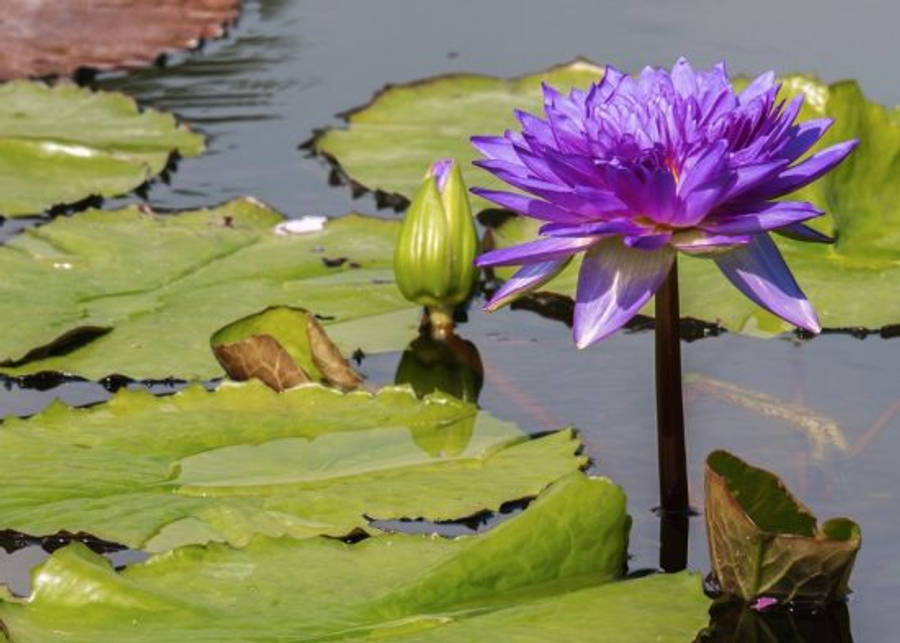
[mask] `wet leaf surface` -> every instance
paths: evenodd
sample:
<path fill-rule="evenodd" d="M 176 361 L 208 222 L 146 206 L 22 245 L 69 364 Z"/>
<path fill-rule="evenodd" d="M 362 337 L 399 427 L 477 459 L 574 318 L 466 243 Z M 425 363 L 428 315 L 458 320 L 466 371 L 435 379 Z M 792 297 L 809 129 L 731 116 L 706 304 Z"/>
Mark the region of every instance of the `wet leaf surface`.
<path fill-rule="evenodd" d="M 532 496 L 556 479 L 585 465 L 585 457 L 574 455 L 581 445 L 570 429 L 532 440 L 511 423 L 501 422 L 471 405 L 439 393 L 419 401 L 409 388 L 386 388 L 373 395 L 366 392 L 345 393 L 313 384 L 277 394 L 258 381 L 223 385 L 212 394 L 197 384 L 165 398 L 138 391 L 120 391 L 106 404 L 78 410 L 59 403 L 28 420 L 6 419 L 0 437 L 0 526 L 38 536 L 63 531 L 88 533 L 107 541 L 158 551 L 182 544 L 217 540 L 245 546 L 256 533 L 302 537 L 324 534 L 343 536 L 368 526 L 367 518 L 461 519 L 486 510 L 497 510 L 504 502 Z M 421 445 L 454 443 L 455 452 L 431 452 Z M 461 441 L 447 437 L 458 433 L 466 437 Z"/>
<path fill-rule="evenodd" d="M 17 81 L 0 85 L 0 215 L 7 217 L 40 213 L 54 206 L 76 203 L 95 196 L 109 197 L 127 193 L 162 172 L 174 151 L 186 157 L 199 155 L 204 149 L 204 137 L 176 123 L 173 115 L 152 110 L 140 110 L 133 99 L 119 93 L 97 92 L 67 84 L 50 87 L 38 82 Z"/>
<path fill-rule="evenodd" d="M 749 602 L 758 597 L 771 597 L 783 602 L 790 601 L 820 603 L 843 598 L 848 590 L 848 581 L 861 541 L 859 526 L 845 518 L 833 518 L 819 526 L 810 510 L 792 496 L 778 476 L 754 467 L 725 451 L 715 451 L 708 457 L 706 471 L 706 504 L 705 515 L 713 570 L 723 591 Z"/>
<path fill-rule="evenodd" d="M 0 284 L 0 371 L 18 375 L 50 370 L 67 372 L 94 379 L 116 373 L 139 379 L 160 379 L 170 376 L 186 379 L 209 379 L 223 372 L 209 348 L 210 336 L 225 324 L 273 305 L 301 305 L 319 315 L 328 332 L 345 355 L 361 347 L 366 353 L 402 348 L 415 333 L 418 311 L 401 297 L 392 280 L 391 260 L 398 223 L 353 214 L 328 222 L 322 230 L 301 234 L 277 234 L 275 229 L 283 217 L 258 202 L 244 198 L 213 209 L 171 215 L 155 214 L 134 207 L 115 212 L 91 211 L 25 231 L 0 248 L 0 272 L 17 276 Z M 349 255 L 359 267 L 326 267 L 321 260 L 323 253 Z"/>
<path fill-rule="evenodd" d="M 867 101 L 854 81 L 826 85 L 804 75 L 785 76 L 782 97 L 803 93 L 807 96 L 800 120 L 827 116 L 835 119 L 835 125 L 809 153 L 843 139 L 860 138 L 859 148 L 835 171 L 791 197 L 810 200 L 829 213 L 812 224 L 838 238 L 834 246 L 775 239 L 826 328 L 861 328 L 881 330 L 900 324 L 900 181 L 900 129 L 896 112 Z M 587 85 L 601 76 L 602 69 L 581 60 L 527 76 L 511 79 L 472 75 L 441 76 L 386 88 L 367 105 L 349 113 L 347 129 L 326 129 L 309 143 L 314 150 L 335 162 L 346 176 L 369 189 L 409 197 L 417 185 L 421 170 L 431 159 L 450 155 L 459 159 L 469 186 L 511 189 L 487 173 L 469 164 L 477 156 L 468 139 L 475 134 L 498 134 L 517 125 L 512 109 L 541 113 L 539 84 L 542 79 L 562 89 Z M 710 260 L 685 257 L 680 260 L 682 315 L 753 335 L 772 335 L 791 329 L 790 325 L 756 306 L 733 288 Z M 505 247 L 537 236 L 538 221 L 514 217 L 493 228 L 495 247 Z M 580 261 L 576 262 L 542 289 L 570 296 L 573 292 Z M 506 279 L 514 269 L 496 268 L 497 275 Z M 486 201 L 473 199 L 474 208 L 494 207 Z M 641 312 L 652 316 L 652 302 Z"/>
<path fill-rule="evenodd" d="M 0 23 L 0 39 L 4 44 L 0 57 L 0 80 L 72 74 L 83 68 L 102 70 L 143 66 L 151 63 L 170 50 L 196 47 L 202 40 L 221 36 L 224 26 L 237 18 L 239 0 L 117 0 L 113 2 L 94 2 L 82 0 L 5 0 Z"/>
<path fill-rule="evenodd" d="M 206 640 L 210 641 L 297 640 L 533 641 L 681 642 L 690 640 L 707 621 L 708 600 L 703 596 L 698 577 L 686 574 L 660 575 L 613 583 L 621 575 L 629 525 L 623 492 L 607 479 L 571 474 L 549 489 L 524 513 L 482 535 L 449 540 L 425 535 L 385 534 L 351 545 L 319 538 L 302 541 L 258 537 L 241 551 L 218 545 L 181 548 L 115 574 L 103 559 L 77 544 L 57 551 L 37 572 L 33 594 L 26 603 L 9 598 L 0 603 L 0 614 L 11 643 L 30 643 L 60 636 L 72 642 Z"/>
<path fill-rule="evenodd" d="M 230 378 L 238 382 L 257 377 L 275 391 L 282 391 L 306 382 L 314 381 L 331 385 L 343 390 L 351 390 L 359 387 L 363 379 L 351 366 L 328 336 L 313 314 L 303 309 L 282 306 L 270 308 L 231 323 L 214 334 L 210 342 L 214 353 Z"/>

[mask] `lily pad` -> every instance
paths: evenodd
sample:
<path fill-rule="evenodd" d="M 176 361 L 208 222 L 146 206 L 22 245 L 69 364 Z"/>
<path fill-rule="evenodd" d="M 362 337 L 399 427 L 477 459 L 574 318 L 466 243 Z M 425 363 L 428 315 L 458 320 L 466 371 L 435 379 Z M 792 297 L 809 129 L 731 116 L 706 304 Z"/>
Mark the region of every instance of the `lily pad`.
<path fill-rule="evenodd" d="M 498 132 L 517 126 L 513 110 L 539 111 L 542 105 L 540 83 L 544 81 L 560 86 L 585 86 L 602 76 L 603 69 L 586 60 L 580 59 L 537 73 L 509 79 L 475 74 L 453 74 L 385 87 L 368 104 L 345 113 L 348 128 L 325 128 L 307 143 L 308 147 L 330 160 L 340 174 L 354 184 L 373 191 L 384 200 L 395 203 L 408 201 L 420 185 L 422 169 L 438 158 L 454 158 L 458 160 L 466 184 L 500 186 L 499 182 L 471 165 L 477 154 L 469 142 L 471 135 Z M 494 206 L 479 197 L 471 196 L 474 210 Z"/>
<path fill-rule="evenodd" d="M 473 405 L 439 393 L 420 400 L 406 387 L 389 387 L 373 395 L 367 392 L 343 393 L 313 383 L 278 394 L 256 380 L 224 385 L 212 394 L 198 384 L 169 397 L 156 397 L 143 391 L 120 391 L 105 405 L 78 410 L 59 403 L 28 420 L 6 419 L 0 434 L 0 527 L 37 535 L 61 531 L 89 533 L 104 540 L 157 551 L 180 544 L 218 540 L 244 546 L 255 533 L 301 537 L 322 534 L 342 536 L 358 529 L 369 530 L 367 516 L 380 519 L 421 518 L 436 520 L 462 519 L 485 510 L 497 510 L 504 502 L 533 496 L 554 480 L 585 465 L 586 458 L 575 454 L 580 444 L 570 429 L 532 440 L 512 424 L 497 420 Z M 453 452 L 430 452 L 419 444 L 437 443 L 456 433 L 470 436 Z"/>
<path fill-rule="evenodd" d="M 859 526 L 847 518 L 833 518 L 818 526 L 814 515 L 787 490 L 783 482 L 776 475 L 754 467 L 725 451 L 715 451 L 707 458 L 705 518 L 713 570 L 723 591 L 749 602 L 759 597 L 774 598 L 784 602 L 794 601 L 822 603 L 844 597 L 848 590 L 848 581 L 861 541 Z"/>
<path fill-rule="evenodd" d="M 50 87 L 41 83 L 18 81 L 0 85 L 0 215 L 8 217 L 41 213 L 52 206 L 75 203 L 93 196 L 116 196 L 132 190 L 161 172 L 175 150 L 183 156 L 197 156 L 204 150 L 204 137 L 177 123 L 172 115 L 148 109 L 140 110 L 134 100 L 122 94 L 95 91 L 66 84 Z M 4 52 L 9 45 L 4 40 Z"/>
<path fill-rule="evenodd" d="M 302 541 L 259 537 L 241 551 L 218 545 L 177 549 L 116 573 L 105 560 L 78 544 L 55 552 L 35 573 L 33 596 L 25 600 L 8 597 L 0 603 L 0 618 L 11 643 L 29 643 L 60 638 L 70 642 L 243 641 L 357 640 L 542 642 L 546 641 L 687 642 L 706 624 L 709 602 L 702 594 L 699 578 L 690 574 L 658 575 L 614 583 L 621 573 L 629 523 L 622 491 L 609 481 L 574 474 L 555 484 L 523 513 L 483 535 L 448 540 L 426 535 L 384 534 L 353 545 L 319 538 Z"/>
<path fill-rule="evenodd" d="M 810 244 L 780 238 L 775 239 L 825 327 L 879 329 L 900 324 L 900 181 L 900 127 L 897 112 L 867 101 L 856 82 L 848 81 L 827 85 L 807 76 L 796 75 L 783 78 L 785 97 L 802 92 L 808 97 L 800 118 L 833 117 L 836 124 L 810 153 L 839 140 L 860 138 L 860 146 L 837 170 L 791 197 L 811 200 L 830 214 L 814 221 L 817 227 L 838 237 L 835 245 Z M 516 126 L 513 108 L 540 113 L 542 108 L 539 86 L 541 79 L 563 89 L 586 85 L 600 77 L 603 69 L 583 61 L 577 61 L 514 80 L 472 75 L 449 75 L 391 87 L 379 93 L 370 104 L 349 113 L 347 129 L 326 129 L 310 142 L 314 150 L 335 162 L 355 182 L 374 190 L 410 197 L 417 184 L 421 168 L 434 158 L 452 156 L 459 159 L 468 185 L 510 189 L 489 174 L 468 164 L 477 155 L 468 138 L 475 134 L 495 134 Z M 684 257 L 680 261 L 682 315 L 751 334 L 772 335 L 791 329 L 790 325 L 752 303 L 732 287 L 710 260 Z M 493 231 L 497 248 L 535 238 L 539 223 L 529 219 L 510 219 Z M 574 291 L 579 261 L 566 270 L 543 289 L 570 296 Z M 497 269 L 498 276 L 508 277 L 514 269 Z M 483 200 L 472 199 L 476 208 L 490 205 Z M 641 312 L 652 316 L 652 303 Z"/>
<path fill-rule="evenodd" d="M 90 211 L 24 231 L 0 248 L 0 273 L 17 276 L 0 284 L 0 370 L 14 376 L 48 370 L 72 373 L 92 379 L 116 373 L 138 378 L 208 379 L 223 374 L 209 347 L 210 336 L 225 324 L 273 305 L 301 305 L 315 312 L 345 355 L 360 347 L 367 353 L 402 348 L 416 331 L 418 311 L 403 298 L 393 283 L 391 259 L 399 223 L 353 214 L 324 223 L 320 230 L 301 234 L 280 234 L 282 216 L 258 202 L 244 198 L 216 208 L 173 215 L 156 214 L 136 207 L 118 211 Z"/>
<path fill-rule="evenodd" d="M 350 365 L 330 339 L 313 314 L 303 309 L 277 305 L 229 324 L 215 333 L 211 340 L 212 351 L 231 379 L 241 381 L 256 377 L 278 392 L 301 384 L 314 381 L 335 386 L 343 390 L 353 390 L 361 384 L 362 378 Z"/>
<path fill-rule="evenodd" d="M 117 0 L 113 2 L 86 2 L 82 0 L 4 0 L 4 14 L 0 24 L 0 39 L 4 44 L 0 59 L 0 80 L 57 75 L 70 75 L 82 68 L 103 70 L 148 65 L 169 50 L 196 47 L 202 39 L 217 37 L 223 33 L 224 25 L 237 17 L 239 0 Z"/>

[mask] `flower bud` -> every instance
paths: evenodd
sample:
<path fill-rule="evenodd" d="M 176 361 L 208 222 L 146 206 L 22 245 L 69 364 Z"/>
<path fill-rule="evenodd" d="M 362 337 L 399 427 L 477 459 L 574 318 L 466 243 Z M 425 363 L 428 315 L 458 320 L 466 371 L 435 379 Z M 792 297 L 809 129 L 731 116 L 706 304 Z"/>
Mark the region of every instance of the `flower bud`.
<path fill-rule="evenodd" d="M 395 250 L 394 269 L 397 286 L 407 299 L 427 307 L 445 311 L 464 301 L 470 296 L 477 274 L 473 262 L 478 250 L 478 240 L 467 192 L 458 164 L 452 158 L 434 162 L 426 174 L 407 211 Z"/>

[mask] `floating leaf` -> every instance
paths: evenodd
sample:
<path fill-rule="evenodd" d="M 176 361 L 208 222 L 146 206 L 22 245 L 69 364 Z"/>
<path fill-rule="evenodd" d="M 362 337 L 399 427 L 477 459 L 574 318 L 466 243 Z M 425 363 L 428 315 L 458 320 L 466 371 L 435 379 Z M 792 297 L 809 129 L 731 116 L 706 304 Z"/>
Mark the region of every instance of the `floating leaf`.
<path fill-rule="evenodd" d="M 313 314 L 303 309 L 284 306 L 276 306 L 235 321 L 216 332 L 210 340 L 214 354 L 231 379 L 242 381 L 256 377 L 278 392 L 301 384 L 314 381 L 335 386 L 343 390 L 352 390 L 360 385 L 362 378 L 350 365 L 330 339 Z"/>
<path fill-rule="evenodd" d="M 823 326 L 830 328 L 860 327 L 875 330 L 900 323 L 900 181 L 900 125 L 896 113 L 867 101 L 854 81 L 826 85 L 810 77 L 797 75 L 784 78 L 784 97 L 803 92 L 808 100 L 799 118 L 834 117 L 835 125 L 811 152 L 841 140 L 860 138 L 860 145 L 845 163 L 820 181 L 796 193 L 796 198 L 809 199 L 830 213 L 814 223 L 823 231 L 835 234 L 838 242 L 832 246 L 776 239 L 799 282 L 816 309 Z M 512 80 L 472 75 L 449 75 L 386 88 L 364 107 L 349 113 L 347 129 L 327 129 L 311 141 L 311 147 L 337 164 L 354 181 L 376 191 L 410 196 L 417 185 L 422 167 L 435 157 L 452 156 L 460 160 L 468 185 L 510 189 L 489 174 L 468 164 L 477 155 L 468 138 L 475 134 L 497 134 L 518 126 L 513 114 L 514 107 L 539 114 L 542 108 L 539 83 L 542 79 L 559 88 L 583 87 L 599 78 L 603 70 L 584 61 L 578 61 Z M 710 260 L 680 257 L 682 315 L 751 334 L 772 335 L 791 329 L 790 325 L 752 303 L 731 286 Z M 493 231 L 497 248 L 537 237 L 538 222 L 515 217 Z M 572 296 L 580 257 L 543 289 Z M 496 273 L 506 279 L 514 269 L 500 268 Z M 474 207 L 487 207 L 489 203 L 475 198 Z M 652 316 L 652 303 L 641 312 Z"/>
<path fill-rule="evenodd" d="M 169 50 L 196 47 L 200 40 L 220 36 L 225 25 L 237 17 L 239 0 L 117 0 L 113 2 L 86 2 L 82 0 L 4 0 L 4 16 L 0 23 L 0 39 L 4 44 L 0 57 L 0 80 L 57 75 L 70 75 L 82 68 L 103 70 L 147 65 Z"/>
<path fill-rule="evenodd" d="M 425 535 L 385 534 L 351 545 L 324 539 L 301 540 L 258 538 L 242 551 L 220 546 L 182 548 L 114 573 L 106 561 L 79 544 L 60 549 L 36 570 L 33 595 L 25 601 L 7 598 L 0 603 L 0 618 L 11 643 L 37 643 L 60 638 L 73 643 L 192 641 L 296 641 L 305 640 L 502 641 L 507 642 L 584 641 L 680 643 L 691 640 L 706 623 L 709 602 L 702 594 L 699 577 L 687 574 L 659 575 L 612 583 L 621 573 L 628 528 L 624 494 L 611 481 L 574 474 L 550 488 L 522 514 L 482 535 L 449 540 Z"/>
<path fill-rule="evenodd" d="M 778 476 L 749 465 L 730 453 L 715 450 L 707 459 L 705 516 L 713 570 L 723 591 L 749 601 L 762 596 L 788 601 L 824 602 L 844 597 L 848 589 L 847 584 L 861 540 L 859 527 L 847 518 L 830 519 L 819 527 L 811 511 L 792 496 Z"/>
<path fill-rule="evenodd" d="M 91 211 L 25 231 L 0 247 L 0 274 L 17 276 L 0 284 L 0 370 L 13 375 L 49 370 L 68 372 L 94 379 L 116 372 L 136 378 L 212 378 L 223 372 L 209 349 L 210 335 L 227 323 L 270 306 L 300 304 L 317 313 L 333 339 L 346 355 L 360 347 L 368 353 L 402 348 L 417 328 L 417 310 L 404 300 L 392 282 L 391 258 L 399 223 L 354 214 L 330 221 L 319 231 L 302 234 L 277 234 L 275 228 L 283 220 L 279 214 L 248 198 L 213 209 L 161 216 L 134 207 L 115 212 Z M 339 266 L 328 260 L 335 256 L 350 258 Z"/>
<path fill-rule="evenodd" d="M 61 531 L 87 532 L 101 539 L 158 551 L 178 544 L 222 540 L 244 546 L 255 533 L 301 537 L 320 534 L 343 535 L 368 526 L 367 516 L 382 519 L 419 518 L 446 520 L 467 517 L 485 510 L 497 510 L 504 502 L 532 496 L 554 480 L 584 465 L 585 457 L 575 455 L 580 445 L 570 429 L 532 440 L 513 425 L 495 419 L 472 405 L 438 393 L 419 401 L 408 387 L 386 388 L 374 395 L 365 392 L 343 393 L 314 384 L 277 393 L 254 380 L 241 384 L 225 384 L 212 394 L 198 384 L 170 397 L 156 397 L 143 391 L 120 391 L 105 405 L 78 410 L 59 403 L 29 420 L 6 419 L 0 434 L 0 527 L 40 535 Z M 472 433 L 454 453 L 431 453 L 418 445 L 439 442 L 442 435 L 454 433 L 459 423 Z"/>
<path fill-rule="evenodd" d="M 183 156 L 197 156 L 204 150 L 203 137 L 177 124 L 172 115 L 151 110 L 140 110 L 133 99 L 119 93 L 97 92 L 67 84 L 49 87 L 41 83 L 18 81 L 0 85 L 0 216 L 37 214 L 53 206 L 81 201 L 92 196 L 115 196 L 132 190 L 161 172 L 175 150 Z M 9 45 L 4 40 L 4 52 Z"/>
<path fill-rule="evenodd" d="M 577 60 L 538 73 L 510 79 L 472 74 L 453 74 L 387 87 L 379 92 L 368 104 L 345 114 L 349 126 L 345 129 L 329 128 L 322 131 L 307 144 L 316 152 L 328 158 L 346 178 L 375 192 L 387 201 L 408 201 L 420 184 L 422 169 L 438 158 L 454 158 L 458 160 L 466 184 L 500 186 L 500 182 L 470 165 L 477 155 L 468 140 L 473 135 L 500 132 L 516 126 L 513 109 L 536 111 L 542 106 L 540 83 L 545 81 L 558 86 L 584 86 L 602 76 L 602 68 L 584 60 Z M 472 196 L 474 210 L 490 206 L 488 201 Z"/>

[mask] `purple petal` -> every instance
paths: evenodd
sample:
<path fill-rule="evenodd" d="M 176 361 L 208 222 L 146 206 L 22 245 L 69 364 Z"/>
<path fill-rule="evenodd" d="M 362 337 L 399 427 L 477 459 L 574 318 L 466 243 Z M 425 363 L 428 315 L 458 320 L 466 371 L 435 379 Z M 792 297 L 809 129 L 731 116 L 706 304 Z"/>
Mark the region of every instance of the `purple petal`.
<path fill-rule="evenodd" d="M 485 199 L 493 202 L 501 206 L 527 215 L 536 219 L 558 223 L 571 224 L 583 223 L 585 219 L 578 215 L 536 198 L 526 195 L 481 188 L 471 188 L 471 192 Z"/>
<path fill-rule="evenodd" d="M 513 163 L 519 162 L 518 157 L 513 148 L 511 141 L 504 137 L 486 136 L 474 136 L 470 138 L 471 144 L 486 157 Z"/>
<path fill-rule="evenodd" d="M 726 214 L 708 219 L 700 224 L 699 228 L 709 233 L 734 235 L 747 234 L 754 234 L 779 228 L 819 216 L 824 213 L 809 202 L 786 201 L 784 202 L 766 202 L 747 205 L 744 212 L 731 210 Z"/>
<path fill-rule="evenodd" d="M 816 180 L 840 163 L 858 144 L 858 140 L 852 139 L 834 145 L 814 154 L 804 161 L 785 170 L 775 179 L 763 185 L 757 190 L 752 191 L 748 198 L 761 199 L 770 199 L 790 193 Z"/>
<path fill-rule="evenodd" d="M 751 300 L 778 316 L 795 325 L 817 334 L 821 329 L 814 310 L 797 284 L 777 248 L 767 234 L 759 234 L 747 245 L 714 257 L 715 261 L 720 269 L 733 285 Z"/>
<path fill-rule="evenodd" d="M 576 297 L 573 332 L 577 348 L 583 348 L 610 335 L 632 318 L 657 290 L 670 270 L 675 254 L 669 246 L 650 252 L 625 247 L 619 238 L 611 237 L 602 241 L 586 253 L 580 270 Z"/>
<path fill-rule="evenodd" d="M 722 197 L 722 203 L 730 201 L 776 176 L 788 166 L 789 161 L 784 159 L 776 159 L 776 160 L 741 166 L 734 169 L 734 182 L 728 189 Z"/>
<path fill-rule="evenodd" d="M 680 57 L 673 67 L 671 74 L 673 84 L 677 92 L 684 97 L 693 96 L 697 91 L 697 75 L 686 58 Z"/>
<path fill-rule="evenodd" d="M 780 156 L 791 161 L 795 160 L 810 149 L 826 132 L 834 121 L 829 118 L 824 118 L 807 121 L 796 125 L 796 130 L 790 133 L 791 138 L 779 151 Z"/>
<path fill-rule="evenodd" d="M 687 164 L 677 190 L 682 201 L 682 212 L 672 221 L 680 225 L 691 225 L 701 220 L 720 201 L 728 186 L 727 159 L 728 143 L 722 138 L 706 149 L 691 163 Z"/>
<path fill-rule="evenodd" d="M 712 234 L 696 229 L 690 229 L 673 235 L 670 245 L 678 250 L 687 254 L 713 254 L 719 252 L 731 250 L 741 245 L 745 245 L 753 241 L 754 235 L 738 235 Z"/>
<path fill-rule="evenodd" d="M 668 243 L 672 237 L 672 232 L 667 231 L 659 233 L 627 235 L 623 237 L 623 242 L 626 246 L 647 251 L 657 250 Z"/>
<path fill-rule="evenodd" d="M 553 183 L 561 183 L 570 184 L 565 177 L 560 175 L 551 168 L 544 156 L 533 152 L 529 149 L 522 146 L 514 145 L 514 149 L 520 160 L 534 175 L 543 180 Z"/>
<path fill-rule="evenodd" d="M 475 260 L 475 264 L 480 267 L 502 265 L 514 265 L 539 262 L 564 258 L 586 249 L 598 242 L 599 237 L 567 238 L 560 238 L 553 237 L 533 241 L 518 245 L 491 251 L 481 255 Z"/>
<path fill-rule="evenodd" d="M 794 223 L 772 231 L 776 233 L 788 238 L 800 241 L 807 242 L 830 244 L 834 243 L 835 239 L 802 223 Z"/>
<path fill-rule="evenodd" d="M 755 611 L 761 612 L 766 610 L 779 604 L 779 600 L 777 598 L 761 596 L 759 597 L 749 606 Z"/>
<path fill-rule="evenodd" d="M 616 219 L 607 221 L 598 221 L 573 225 L 562 223 L 552 223 L 546 224 L 540 228 L 539 233 L 557 237 L 578 237 L 615 234 L 622 235 L 636 235 L 646 233 L 648 229 L 628 219 Z"/>
<path fill-rule="evenodd" d="M 485 310 L 494 311 L 521 295 L 545 284 L 561 272 L 570 262 L 570 258 L 528 264 L 523 266 L 498 289 L 484 307 Z"/>
<path fill-rule="evenodd" d="M 775 83 L 775 75 L 774 71 L 768 71 L 759 76 L 742 92 L 737 97 L 740 105 L 745 105 L 760 96 L 771 90 Z"/>
<path fill-rule="evenodd" d="M 452 167 L 454 163 L 453 159 L 447 158 L 449 159 L 441 159 L 433 162 L 429 169 L 428 174 L 436 178 L 437 186 L 439 191 L 443 190 Z"/>

